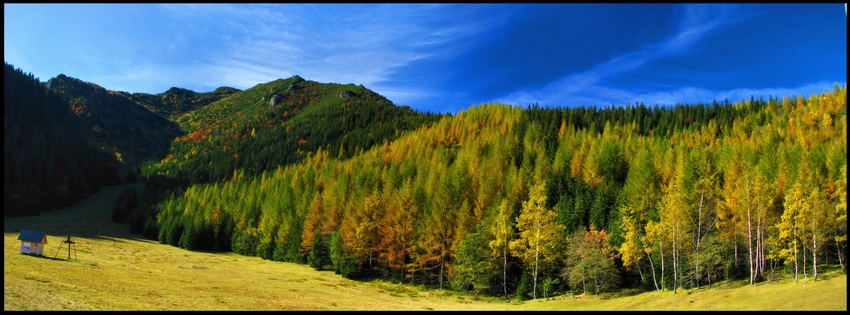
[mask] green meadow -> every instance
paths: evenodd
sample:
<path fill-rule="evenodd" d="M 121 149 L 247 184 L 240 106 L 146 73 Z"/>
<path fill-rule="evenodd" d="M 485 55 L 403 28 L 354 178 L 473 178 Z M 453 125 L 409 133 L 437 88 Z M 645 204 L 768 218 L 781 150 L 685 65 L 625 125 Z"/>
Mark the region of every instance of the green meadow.
<path fill-rule="evenodd" d="M 501 298 L 476 296 L 378 280 L 356 281 L 343 278 L 330 271 L 316 271 L 305 265 L 276 262 L 224 252 L 196 252 L 158 243 L 130 233 L 127 225 L 112 222 L 109 216 L 122 189 L 135 185 L 141 192 L 141 184 L 105 187 L 98 193 L 70 207 L 30 217 L 4 218 L 4 310 L 847 310 L 847 277 L 833 268 L 822 275 L 817 282 L 801 278 L 797 284 L 788 279 L 748 286 L 745 281 L 724 282 L 698 290 L 673 292 L 643 292 L 625 291 L 609 294 L 582 296 L 558 295 L 554 301 L 538 300 L 505 303 Z M 48 237 L 44 258 L 20 254 L 20 242 L 16 239 L 21 229 L 47 232 Z M 68 245 L 62 243 L 70 232 L 74 243 L 68 260 Z"/>

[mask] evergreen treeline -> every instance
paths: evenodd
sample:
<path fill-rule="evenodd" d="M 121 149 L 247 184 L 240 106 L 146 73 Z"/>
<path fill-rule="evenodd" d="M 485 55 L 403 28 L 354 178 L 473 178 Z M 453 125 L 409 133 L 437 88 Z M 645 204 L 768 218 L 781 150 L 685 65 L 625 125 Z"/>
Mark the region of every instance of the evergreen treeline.
<path fill-rule="evenodd" d="M 99 190 L 101 186 L 120 183 L 118 171 L 122 167 L 113 154 L 94 145 L 94 136 L 83 120 L 76 116 L 62 96 L 47 88 L 31 75 L 5 62 L 4 73 L 4 216 L 35 215 L 44 211 L 69 205 Z"/>
<path fill-rule="evenodd" d="M 224 181 L 197 184 L 154 205 L 154 214 L 143 227 L 145 236 L 188 249 L 228 250 L 271 260 L 304 263 L 349 277 L 380 275 L 401 281 L 522 298 L 543 296 L 564 291 L 595 293 L 629 287 L 657 290 L 695 288 L 726 279 L 748 279 L 751 284 L 786 275 L 817 278 L 820 267 L 838 265 L 844 270 L 846 247 L 846 86 L 807 98 L 800 96 L 743 101 L 726 105 L 681 105 L 668 108 L 552 109 L 535 107 L 521 108 L 497 104 L 482 105 L 425 125 L 396 139 L 346 157 L 335 153 L 333 146 L 319 148 L 299 162 L 253 175 L 241 165 Z"/>

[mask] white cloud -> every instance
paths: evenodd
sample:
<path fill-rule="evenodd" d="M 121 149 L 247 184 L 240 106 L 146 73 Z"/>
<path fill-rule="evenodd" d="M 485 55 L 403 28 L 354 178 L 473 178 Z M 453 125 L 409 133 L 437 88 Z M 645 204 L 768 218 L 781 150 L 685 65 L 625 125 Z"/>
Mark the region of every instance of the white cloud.
<path fill-rule="evenodd" d="M 676 103 L 684 103 L 695 104 L 699 102 L 710 103 L 715 100 L 722 103 L 726 99 L 731 103 L 748 100 L 752 97 L 759 99 L 760 97 L 766 100 L 770 97 L 777 98 L 794 95 L 808 97 L 813 94 L 825 93 L 831 91 L 834 87 L 836 83 L 840 85 L 846 85 L 846 82 L 833 82 L 821 81 L 794 87 L 758 88 L 740 88 L 722 91 L 714 91 L 706 89 L 694 87 L 685 87 L 667 91 L 663 91 L 641 94 L 625 94 L 630 98 L 634 100 L 647 100 L 643 103 L 649 106 L 657 104 L 662 105 L 672 105 Z"/>
<path fill-rule="evenodd" d="M 744 88 L 716 91 L 698 87 L 687 87 L 644 93 L 637 93 L 621 89 L 599 86 L 591 86 L 584 90 L 575 92 L 569 95 L 569 99 L 565 103 L 562 99 L 552 98 L 541 101 L 530 94 L 521 92 L 513 94 L 513 101 L 505 103 L 523 106 L 537 102 L 545 106 L 590 106 L 603 107 L 613 105 L 621 106 L 629 104 L 643 103 L 648 106 L 658 105 L 667 106 L 678 104 L 696 104 L 700 102 L 709 104 L 714 101 L 722 102 L 727 99 L 731 103 L 738 102 L 744 100 L 749 100 L 751 96 L 757 99 L 761 97 L 766 100 L 770 97 L 777 98 L 794 95 L 808 97 L 813 94 L 825 93 L 834 89 L 835 84 L 846 86 L 846 82 L 835 82 L 819 81 L 796 87 L 752 88 Z"/>

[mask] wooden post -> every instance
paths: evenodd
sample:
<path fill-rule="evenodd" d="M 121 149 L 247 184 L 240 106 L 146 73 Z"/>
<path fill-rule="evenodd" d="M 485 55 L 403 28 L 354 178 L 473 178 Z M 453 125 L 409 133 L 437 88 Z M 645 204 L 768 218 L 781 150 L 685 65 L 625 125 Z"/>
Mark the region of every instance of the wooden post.
<path fill-rule="evenodd" d="M 63 241 L 63 243 L 68 244 L 68 260 L 70 260 L 71 252 L 71 248 L 72 244 L 75 248 L 75 242 L 71 241 L 71 236 L 69 233 L 67 240 L 65 241 Z M 76 255 L 76 250 L 74 251 L 75 255 L 75 259 L 77 258 Z"/>

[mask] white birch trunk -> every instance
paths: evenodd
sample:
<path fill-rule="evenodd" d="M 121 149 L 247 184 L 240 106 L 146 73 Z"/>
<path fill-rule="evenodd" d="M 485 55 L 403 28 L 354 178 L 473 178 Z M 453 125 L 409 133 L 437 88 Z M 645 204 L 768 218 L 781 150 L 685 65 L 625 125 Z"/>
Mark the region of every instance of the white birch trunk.
<path fill-rule="evenodd" d="M 749 263 L 750 275 L 749 279 L 750 285 L 754 285 L 754 259 L 753 255 L 752 232 L 752 224 L 751 211 L 749 203 L 747 205 L 747 224 L 748 248 L 749 258 L 748 256 Z"/>
<path fill-rule="evenodd" d="M 656 274 L 653 261 L 652 260 L 651 256 L 648 252 L 647 255 L 647 256 L 651 265 L 651 267 L 653 282 L 657 291 L 661 291 L 661 288 L 659 288 L 658 283 L 656 279 Z M 663 265 L 663 260 L 662 262 L 662 267 Z M 662 271 L 663 273 L 663 268 Z"/>

